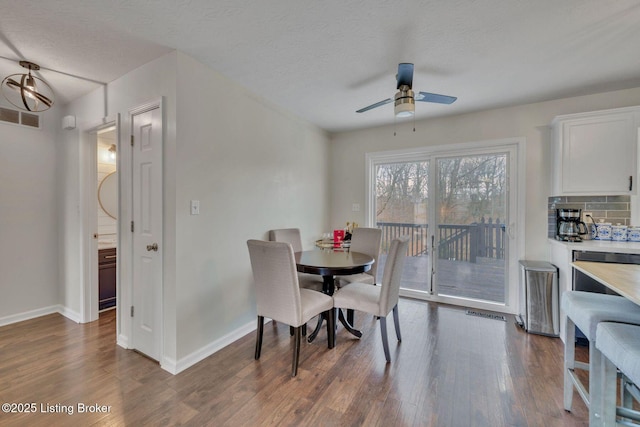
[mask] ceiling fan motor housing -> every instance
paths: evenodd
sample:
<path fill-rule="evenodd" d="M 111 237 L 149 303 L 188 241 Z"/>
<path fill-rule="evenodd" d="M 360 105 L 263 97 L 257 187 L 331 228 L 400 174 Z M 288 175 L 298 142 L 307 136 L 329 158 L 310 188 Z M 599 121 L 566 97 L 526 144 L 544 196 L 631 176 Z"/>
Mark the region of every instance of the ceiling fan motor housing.
<path fill-rule="evenodd" d="M 414 93 L 408 86 L 404 85 L 400 87 L 400 89 L 395 96 L 395 115 L 398 117 L 408 117 L 413 115 L 415 110 L 415 104 Z"/>

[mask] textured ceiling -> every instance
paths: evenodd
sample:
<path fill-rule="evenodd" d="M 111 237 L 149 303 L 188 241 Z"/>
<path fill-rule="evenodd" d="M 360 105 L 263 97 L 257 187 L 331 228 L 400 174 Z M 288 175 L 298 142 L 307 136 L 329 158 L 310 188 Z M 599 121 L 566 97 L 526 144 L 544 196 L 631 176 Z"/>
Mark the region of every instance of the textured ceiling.
<path fill-rule="evenodd" d="M 640 86 L 640 0 L 329 0 L 273 0 L 269 1 L 225 0 L 20 0 L 0 0 L 0 57 L 31 60 L 46 68 L 63 71 L 69 76 L 44 70 L 39 74 L 53 86 L 59 102 L 64 103 L 99 86 L 68 75 L 73 75 L 108 83 L 131 70 L 176 48 L 183 51 L 252 91 L 331 132 L 394 123 L 392 103 L 359 115 L 354 111 L 395 94 L 395 73 L 399 62 L 415 62 L 414 90 L 458 96 L 458 101 L 451 105 L 416 103 L 416 119 Z M 20 66 L 0 58 L 0 77 L 19 72 Z"/>

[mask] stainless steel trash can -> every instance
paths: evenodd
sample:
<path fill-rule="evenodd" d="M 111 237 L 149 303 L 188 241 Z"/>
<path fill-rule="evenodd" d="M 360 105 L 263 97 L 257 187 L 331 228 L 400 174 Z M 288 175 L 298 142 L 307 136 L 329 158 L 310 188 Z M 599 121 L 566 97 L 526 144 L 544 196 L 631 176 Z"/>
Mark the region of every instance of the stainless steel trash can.
<path fill-rule="evenodd" d="M 522 325 L 527 332 L 537 334 L 558 337 L 560 328 L 559 321 L 559 295 L 558 270 L 556 266 L 547 262 L 521 260 L 521 293 L 524 298 L 524 304 L 521 304 L 521 319 Z"/>

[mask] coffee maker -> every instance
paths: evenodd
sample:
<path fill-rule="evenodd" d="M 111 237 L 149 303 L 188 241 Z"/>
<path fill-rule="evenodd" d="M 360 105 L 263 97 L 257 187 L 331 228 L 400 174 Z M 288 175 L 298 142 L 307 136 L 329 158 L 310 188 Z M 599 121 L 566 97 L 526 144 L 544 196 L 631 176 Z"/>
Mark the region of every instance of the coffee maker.
<path fill-rule="evenodd" d="M 581 209 L 571 209 L 565 208 L 565 209 L 556 209 L 557 216 L 556 217 L 557 230 L 556 237 L 557 240 L 573 242 L 580 242 L 584 239 L 580 236 L 588 235 L 588 230 L 586 224 L 580 220 L 581 216 Z"/>

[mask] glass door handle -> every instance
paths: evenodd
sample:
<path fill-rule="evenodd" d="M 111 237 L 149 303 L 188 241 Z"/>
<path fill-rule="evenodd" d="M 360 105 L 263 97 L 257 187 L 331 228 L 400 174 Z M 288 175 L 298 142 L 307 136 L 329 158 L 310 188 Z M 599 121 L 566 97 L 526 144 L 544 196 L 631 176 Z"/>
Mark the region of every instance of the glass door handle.
<path fill-rule="evenodd" d="M 435 237 L 433 234 L 431 237 L 431 271 L 429 287 L 429 292 L 432 296 L 433 294 L 433 285 L 435 274 Z"/>

